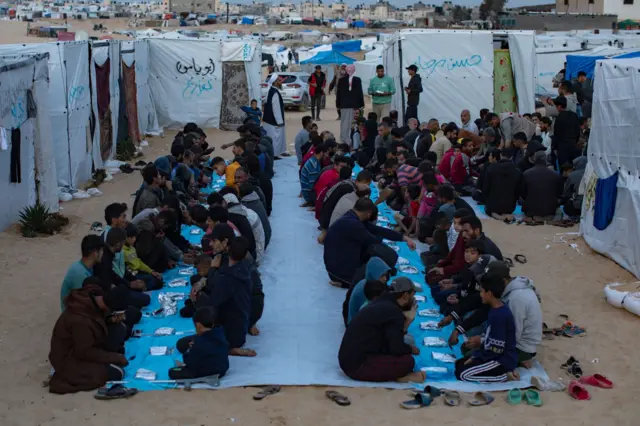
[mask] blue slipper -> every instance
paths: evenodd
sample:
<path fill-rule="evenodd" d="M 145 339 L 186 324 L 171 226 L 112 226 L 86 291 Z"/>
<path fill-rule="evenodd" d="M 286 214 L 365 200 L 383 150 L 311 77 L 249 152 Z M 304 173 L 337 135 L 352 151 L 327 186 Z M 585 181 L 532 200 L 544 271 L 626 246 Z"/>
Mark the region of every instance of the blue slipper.
<path fill-rule="evenodd" d="M 399 404 L 401 407 L 407 409 L 415 409 L 422 408 L 430 406 L 434 399 L 430 395 L 423 393 L 417 393 L 412 400 L 405 401 Z"/>

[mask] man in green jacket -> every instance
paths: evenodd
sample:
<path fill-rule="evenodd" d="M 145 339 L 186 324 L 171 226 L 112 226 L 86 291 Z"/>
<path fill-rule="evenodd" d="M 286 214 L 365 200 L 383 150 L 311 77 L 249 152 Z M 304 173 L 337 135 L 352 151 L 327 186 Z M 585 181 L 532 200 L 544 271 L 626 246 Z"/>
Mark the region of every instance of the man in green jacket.
<path fill-rule="evenodd" d="M 376 77 L 372 78 L 369 85 L 368 93 L 372 98 L 372 109 L 375 114 L 376 112 L 378 123 L 384 117 L 389 115 L 392 96 L 395 92 L 395 85 L 392 78 L 385 75 L 384 65 L 378 65 L 376 68 Z"/>

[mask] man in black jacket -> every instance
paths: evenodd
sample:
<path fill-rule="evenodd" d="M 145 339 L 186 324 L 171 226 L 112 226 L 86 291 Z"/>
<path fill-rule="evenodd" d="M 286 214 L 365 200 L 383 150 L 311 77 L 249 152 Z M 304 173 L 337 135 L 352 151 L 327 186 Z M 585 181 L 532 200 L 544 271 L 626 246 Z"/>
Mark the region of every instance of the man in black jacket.
<path fill-rule="evenodd" d="M 482 182 L 482 192 L 485 205 L 485 210 L 486 214 L 500 220 L 505 219 L 500 215 L 511 215 L 515 209 L 520 186 L 521 174 L 520 170 L 512 162 L 507 159 L 501 159 L 501 150 L 494 148 L 488 152 L 488 163 L 484 166 L 486 170 Z"/>
<path fill-rule="evenodd" d="M 556 156 L 558 168 L 565 164 L 571 164 L 575 158 L 579 155 L 577 145 L 580 135 L 580 124 L 577 114 L 567 109 L 567 101 L 564 96 L 560 96 L 554 99 L 554 103 L 559 113 L 555 120 L 551 147 Z"/>
<path fill-rule="evenodd" d="M 418 69 L 416 65 L 411 65 L 405 69 L 407 69 L 410 79 L 407 87 L 404 89 L 407 95 L 407 106 L 404 119 L 406 124 L 410 118 L 418 119 L 418 113 L 417 109 L 419 104 L 419 100 L 420 94 L 423 90 L 420 74 L 417 74 Z"/>
<path fill-rule="evenodd" d="M 561 198 L 563 189 L 563 181 L 561 176 L 553 171 L 546 167 L 546 152 L 540 151 L 535 154 L 535 163 L 534 167 L 528 170 L 523 174 L 521 192 L 521 196 L 523 199 L 523 211 L 527 217 L 528 222 L 532 218 L 539 220 L 547 216 L 551 216 L 555 215 L 559 199 Z"/>
<path fill-rule="evenodd" d="M 361 310 L 350 322 L 343 337 L 338 356 L 340 366 L 346 375 L 355 380 L 375 382 L 397 381 L 402 382 L 423 382 L 426 378 L 424 372 L 413 372 L 415 361 L 412 354 L 419 354 L 419 349 L 406 343 L 404 338 L 408 326 L 415 317 L 415 288 L 411 280 L 405 277 L 400 277 L 395 279 L 389 287 L 389 291 Z"/>

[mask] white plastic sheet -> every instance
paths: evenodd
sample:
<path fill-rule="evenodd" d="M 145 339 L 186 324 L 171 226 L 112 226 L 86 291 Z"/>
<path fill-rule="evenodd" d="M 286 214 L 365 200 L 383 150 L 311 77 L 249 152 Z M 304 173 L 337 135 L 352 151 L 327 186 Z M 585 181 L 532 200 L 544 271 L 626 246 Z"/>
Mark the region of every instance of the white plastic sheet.
<path fill-rule="evenodd" d="M 252 61 L 256 48 L 256 43 L 245 41 L 226 41 L 221 44 L 221 62 L 234 61 Z"/>
<path fill-rule="evenodd" d="M 193 122 L 202 127 L 219 128 L 222 97 L 222 68 L 220 40 L 173 40 L 151 39 L 149 43 L 150 47 L 150 83 L 152 96 L 156 109 L 160 126 L 165 127 L 181 127 L 188 122 Z"/>
<path fill-rule="evenodd" d="M 138 121 L 141 134 L 158 135 L 162 133 L 162 128 L 159 126 L 155 106 L 152 101 L 149 81 L 150 77 L 149 45 L 148 41 L 134 41 L 135 57 L 135 63 L 138 109 Z"/>
<path fill-rule="evenodd" d="M 554 88 L 552 80 L 559 71 L 564 68 L 564 64 L 567 54 L 571 54 L 574 52 L 554 52 L 536 53 L 536 79 L 535 77 L 536 94 L 549 94 L 557 92 L 557 88 Z"/>
<path fill-rule="evenodd" d="M 402 93 L 399 76 L 402 72 L 403 86 L 408 85 L 409 77 L 405 68 L 410 65 L 415 64 L 422 79 L 423 88 L 418 109 L 418 117 L 422 120 L 433 118 L 448 122 L 457 118 L 463 109 L 468 109 L 473 117 L 478 117 L 481 108 L 493 109 L 493 35 L 489 32 L 459 31 L 453 32 L 433 32 L 400 33 L 400 37 L 395 39 L 390 49 L 385 50 L 384 61 L 387 74 L 392 75 L 396 84 L 396 93 L 393 98 L 393 106 L 403 116 L 401 97 Z M 400 42 L 402 50 L 402 61 L 400 61 L 398 48 Z M 391 57 L 388 50 L 393 50 Z"/>
<path fill-rule="evenodd" d="M 518 112 L 521 114 L 535 112 L 535 63 L 536 59 L 535 52 L 535 31 L 521 31 L 519 32 L 509 32 L 508 37 L 510 55 L 517 94 L 518 105 Z"/>
<path fill-rule="evenodd" d="M 593 225 L 593 211 L 587 207 L 589 197 L 585 195 L 581 225 L 581 230 L 587 243 L 595 250 L 608 256 L 635 275 L 640 278 L 640 201 L 640 148 L 638 144 L 638 134 L 640 134 L 640 116 L 637 111 L 640 106 L 640 58 L 604 60 L 597 61 L 595 69 L 592 127 L 589 143 L 588 164 L 584 179 L 588 183 L 593 173 L 599 178 L 607 178 L 617 171 L 619 175 L 617 186 L 618 191 L 614 218 L 608 227 L 600 232 Z"/>

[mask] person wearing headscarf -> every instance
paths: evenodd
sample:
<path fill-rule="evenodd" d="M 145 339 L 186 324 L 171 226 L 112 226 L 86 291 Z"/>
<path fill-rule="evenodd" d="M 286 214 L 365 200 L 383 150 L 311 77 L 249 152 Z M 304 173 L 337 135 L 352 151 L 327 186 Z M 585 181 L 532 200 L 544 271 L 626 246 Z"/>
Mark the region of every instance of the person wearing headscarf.
<path fill-rule="evenodd" d="M 284 112 L 284 105 L 282 97 L 279 90 L 281 86 L 281 82 L 274 73 L 268 81 L 269 87 L 266 102 L 263 109 L 263 126 L 268 136 L 272 139 L 275 158 L 287 152 L 286 143 L 285 123 Z"/>
<path fill-rule="evenodd" d="M 361 79 L 355 76 L 355 65 L 351 64 L 346 66 L 346 76 L 342 77 L 338 82 L 337 88 L 338 92 L 337 99 L 337 105 L 341 112 L 340 119 L 340 139 L 341 143 L 345 143 L 351 147 L 352 143 L 350 135 L 355 111 L 364 107 L 364 97 Z"/>

